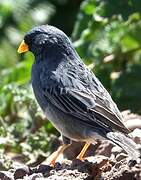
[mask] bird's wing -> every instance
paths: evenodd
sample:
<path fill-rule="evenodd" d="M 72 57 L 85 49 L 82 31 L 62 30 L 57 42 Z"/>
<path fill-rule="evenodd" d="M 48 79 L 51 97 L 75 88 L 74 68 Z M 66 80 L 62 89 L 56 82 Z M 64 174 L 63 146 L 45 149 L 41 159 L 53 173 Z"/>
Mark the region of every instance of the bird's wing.
<path fill-rule="evenodd" d="M 109 102 L 107 99 L 103 99 L 101 95 L 97 92 L 85 90 L 69 89 L 56 87 L 49 90 L 44 91 L 44 94 L 48 101 L 62 111 L 73 116 L 77 117 L 82 121 L 92 126 L 99 125 L 100 127 L 104 127 L 105 129 L 109 129 L 115 131 L 119 131 L 125 133 L 129 133 L 128 129 L 125 127 L 120 118 L 116 113 L 119 113 L 115 111 L 116 108 L 114 103 L 110 98 Z M 110 107 L 109 103 L 111 103 Z"/>

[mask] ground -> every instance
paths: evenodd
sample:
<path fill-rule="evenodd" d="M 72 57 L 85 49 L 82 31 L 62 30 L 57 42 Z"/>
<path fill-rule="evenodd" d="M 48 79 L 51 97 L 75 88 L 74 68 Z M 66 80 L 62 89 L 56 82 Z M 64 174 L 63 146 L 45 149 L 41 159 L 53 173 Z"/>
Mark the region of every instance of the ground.
<path fill-rule="evenodd" d="M 16 179 L 35 180 L 40 180 L 44 179 L 49 180 L 141 180 L 141 163 L 139 159 L 139 161 L 131 160 L 127 154 L 120 148 L 112 144 L 108 141 L 97 141 L 97 144 L 91 145 L 87 152 L 84 160 L 79 160 L 75 158 L 80 151 L 83 145 L 82 143 L 78 143 L 74 142 L 72 144 L 69 148 L 65 150 L 64 155 L 59 158 L 56 163 L 54 167 L 47 165 L 45 160 L 41 163 L 37 163 L 23 164 L 21 162 L 13 161 L 11 167 L 7 172 L 6 170 L 0 171 L 0 180 L 12 180 Z M 139 116 L 133 115 L 125 119 L 126 125 L 131 127 L 129 128 L 133 130 L 131 134 L 134 140 L 140 148 L 141 140 L 141 129 L 135 127 L 135 123 L 130 123 L 131 117 L 134 122 L 138 121 L 137 125 L 138 127 L 141 120 Z M 127 111 L 126 114 L 127 116 Z"/>

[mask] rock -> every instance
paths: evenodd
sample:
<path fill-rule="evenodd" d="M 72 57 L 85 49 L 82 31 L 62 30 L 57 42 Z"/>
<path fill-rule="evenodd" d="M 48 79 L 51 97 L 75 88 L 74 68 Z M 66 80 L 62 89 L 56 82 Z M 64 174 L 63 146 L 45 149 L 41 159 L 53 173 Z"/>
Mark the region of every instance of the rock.
<path fill-rule="evenodd" d="M 112 155 L 111 153 L 111 156 L 113 159 L 119 154 L 124 152 L 124 150 L 118 146 L 114 146 L 111 151 Z"/>
<path fill-rule="evenodd" d="M 71 168 L 73 168 L 73 169 L 77 167 L 81 164 L 83 163 L 83 161 L 79 159 L 74 159 L 71 164 Z"/>
<path fill-rule="evenodd" d="M 84 161 L 82 161 L 78 159 L 74 159 L 72 162 L 71 167 L 70 165 L 70 169 L 75 170 L 76 169 L 81 172 L 90 173 L 91 172 L 92 164 L 92 163 L 86 160 Z"/>
<path fill-rule="evenodd" d="M 101 174 L 102 172 L 106 172 L 111 170 L 112 166 L 114 163 L 113 161 L 112 161 L 107 157 L 101 155 L 97 156 L 89 157 L 87 159 L 90 164 L 91 161 L 91 170 L 89 166 L 90 171 L 89 169 L 89 173 L 93 178 L 94 176 L 96 180 L 101 178 Z M 86 166 L 85 169 L 87 169 Z"/>
<path fill-rule="evenodd" d="M 76 169 L 77 170 L 72 170 L 65 169 L 61 170 L 53 172 L 53 174 L 47 178 L 45 179 L 50 180 L 75 180 L 73 179 L 78 180 L 83 180 L 90 177 L 91 176 L 87 173 L 80 172 Z"/>
<path fill-rule="evenodd" d="M 137 144 L 141 144 L 141 129 L 136 128 L 135 130 L 134 128 L 134 131 L 130 133 L 130 136 L 133 137 L 134 140 Z"/>
<path fill-rule="evenodd" d="M 24 177 L 25 176 L 30 174 L 30 170 L 28 166 L 21 166 L 21 167 L 15 170 L 14 175 L 14 179 L 19 179 Z"/>
<path fill-rule="evenodd" d="M 35 174 L 36 173 L 33 174 L 28 177 L 28 180 L 35 180 L 40 179 L 40 180 L 45 177 L 41 174 L 43 173 L 39 173 Z"/>
<path fill-rule="evenodd" d="M 50 165 L 40 164 L 36 169 L 35 173 L 36 172 L 37 173 L 41 173 L 46 174 L 50 172 L 50 170 L 54 167 L 48 166 Z"/>
<path fill-rule="evenodd" d="M 56 162 L 54 166 L 54 169 L 58 171 L 58 170 L 62 169 L 62 164 L 58 162 Z"/>
<path fill-rule="evenodd" d="M 141 165 L 140 165 L 133 163 L 132 166 L 129 166 L 128 164 L 128 160 L 126 159 L 122 159 L 121 161 L 116 163 L 111 169 L 112 170 L 105 172 L 107 173 L 102 173 L 102 175 L 100 176 L 102 176 L 104 180 L 109 180 L 107 179 L 114 180 L 140 180 L 141 174 Z"/>
<path fill-rule="evenodd" d="M 140 115 L 131 113 L 130 110 L 125 110 L 127 111 L 123 111 L 122 113 L 124 120 L 125 126 L 132 131 L 137 128 L 141 129 L 141 116 Z"/>
<path fill-rule="evenodd" d="M 140 128 L 141 130 L 141 119 L 132 119 L 130 120 L 129 120 L 125 123 L 126 127 L 132 131 L 137 128 Z"/>
<path fill-rule="evenodd" d="M 122 160 L 123 159 L 128 157 L 128 155 L 124 153 L 119 153 L 121 154 L 117 154 L 116 159 L 117 162 Z"/>
<path fill-rule="evenodd" d="M 107 157 L 110 157 L 111 155 L 111 150 L 113 146 L 113 145 L 110 141 L 106 140 L 102 140 L 104 141 L 101 141 L 97 149 L 96 150 L 95 154 L 98 155 L 103 155 Z"/>
<path fill-rule="evenodd" d="M 1 171 L 0 174 L 0 179 L 3 180 L 14 180 L 13 174 L 11 172 L 5 171 Z"/>
<path fill-rule="evenodd" d="M 135 160 L 129 160 L 128 165 L 130 167 L 132 167 L 136 165 L 137 163 L 137 161 Z"/>
<path fill-rule="evenodd" d="M 116 155 L 117 161 L 111 159 L 107 157 L 100 155 L 99 155 L 88 157 L 83 160 L 74 159 L 73 161 L 69 160 L 65 161 L 61 163 L 56 163 L 54 167 L 51 167 L 45 164 L 42 164 L 36 167 L 32 168 L 32 169 L 27 166 L 21 165 L 16 169 L 14 173 L 9 172 L 10 173 L 8 176 L 8 171 L 4 172 L 0 172 L 0 179 L 5 180 L 23 179 L 28 180 L 81 180 L 94 180 L 92 179 L 98 180 L 102 179 L 103 180 L 109 180 L 107 179 L 114 180 L 134 180 L 132 179 L 140 180 L 141 178 L 141 164 L 137 164 L 134 162 L 128 163 L 128 158 L 123 158 L 124 154 L 120 153 Z"/>

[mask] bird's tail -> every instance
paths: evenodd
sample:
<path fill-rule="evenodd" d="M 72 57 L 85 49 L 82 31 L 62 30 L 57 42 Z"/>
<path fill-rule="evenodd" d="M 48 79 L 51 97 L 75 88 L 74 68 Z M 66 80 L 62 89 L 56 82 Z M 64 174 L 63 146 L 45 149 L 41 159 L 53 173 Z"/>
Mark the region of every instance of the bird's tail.
<path fill-rule="evenodd" d="M 108 133 L 107 134 L 107 138 L 112 141 L 119 146 L 128 153 L 128 154 L 132 159 L 137 160 L 139 158 L 141 158 L 141 154 L 139 150 L 137 148 L 137 144 L 128 136 L 118 132 L 110 132 Z"/>

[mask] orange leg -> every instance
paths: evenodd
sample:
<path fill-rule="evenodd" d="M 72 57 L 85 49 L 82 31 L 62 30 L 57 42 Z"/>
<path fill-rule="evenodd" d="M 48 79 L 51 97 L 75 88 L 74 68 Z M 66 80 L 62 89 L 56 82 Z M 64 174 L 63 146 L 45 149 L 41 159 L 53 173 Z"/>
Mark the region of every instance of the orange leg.
<path fill-rule="evenodd" d="M 61 146 L 47 158 L 46 162 L 48 163 L 46 164 L 53 165 L 54 166 L 57 159 L 60 154 L 64 152 L 64 150 L 71 144 L 64 144 Z"/>
<path fill-rule="evenodd" d="M 91 143 L 85 143 L 85 144 L 83 148 L 77 157 L 77 159 L 83 160 L 83 157 L 84 155 Z"/>

